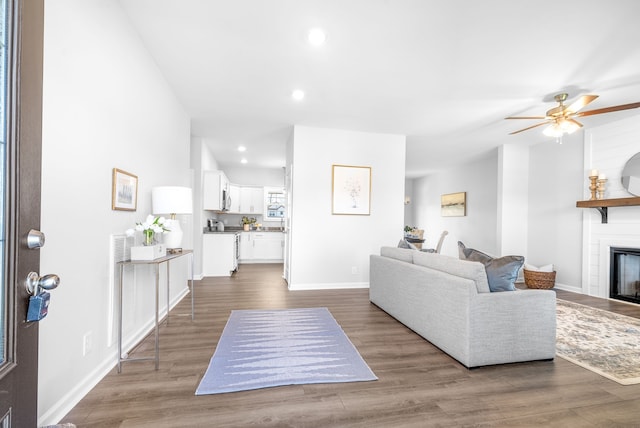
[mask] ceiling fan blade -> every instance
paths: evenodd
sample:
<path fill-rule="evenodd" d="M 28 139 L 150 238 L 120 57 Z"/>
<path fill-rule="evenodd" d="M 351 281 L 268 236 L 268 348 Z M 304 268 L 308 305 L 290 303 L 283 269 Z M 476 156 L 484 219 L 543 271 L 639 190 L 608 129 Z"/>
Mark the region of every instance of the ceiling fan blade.
<path fill-rule="evenodd" d="M 509 135 L 513 135 L 527 130 L 541 126 L 549 123 L 550 122 L 546 121 L 528 127 L 520 130 L 509 133 Z"/>
<path fill-rule="evenodd" d="M 618 111 L 639 108 L 640 106 L 640 102 L 635 102 L 637 103 L 633 103 L 609 107 L 581 112 L 576 113 L 574 116 L 577 117 L 581 117 L 594 115 L 613 112 Z"/>
<path fill-rule="evenodd" d="M 583 95 L 575 101 L 572 104 L 565 108 L 564 112 L 575 113 L 581 109 L 598 98 L 598 95 Z"/>
<path fill-rule="evenodd" d="M 579 127 L 583 127 L 583 125 L 579 122 L 574 119 L 570 118 L 566 118 L 568 119 L 564 119 L 567 121 L 573 123 Z"/>
<path fill-rule="evenodd" d="M 504 119 L 522 119 L 539 120 L 546 119 L 546 117 L 544 116 L 520 116 L 516 117 L 510 116 L 512 117 L 507 117 Z"/>

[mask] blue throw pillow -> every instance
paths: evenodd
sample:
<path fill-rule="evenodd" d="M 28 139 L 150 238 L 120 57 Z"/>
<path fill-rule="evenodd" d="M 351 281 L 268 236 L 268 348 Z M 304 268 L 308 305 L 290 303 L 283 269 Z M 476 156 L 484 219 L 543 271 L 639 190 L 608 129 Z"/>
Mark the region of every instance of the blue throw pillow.
<path fill-rule="evenodd" d="M 511 255 L 498 258 L 494 258 L 484 253 L 472 248 L 467 248 L 462 242 L 458 241 L 459 258 L 463 260 L 476 261 L 484 264 L 489 286 L 491 292 L 502 291 L 515 291 L 516 289 L 514 284 L 520 269 L 524 263 L 524 257 Z"/>

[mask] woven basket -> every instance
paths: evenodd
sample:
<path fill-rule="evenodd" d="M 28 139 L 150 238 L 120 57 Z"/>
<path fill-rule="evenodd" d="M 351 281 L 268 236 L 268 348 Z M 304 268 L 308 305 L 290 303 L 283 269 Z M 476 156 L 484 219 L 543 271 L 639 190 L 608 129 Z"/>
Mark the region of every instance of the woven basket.
<path fill-rule="evenodd" d="M 555 283 L 556 271 L 551 272 L 547 272 L 531 271 L 524 269 L 524 274 L 525 284 L 528 288 L 543 289 L 550 289 L 554 287 Z"/>

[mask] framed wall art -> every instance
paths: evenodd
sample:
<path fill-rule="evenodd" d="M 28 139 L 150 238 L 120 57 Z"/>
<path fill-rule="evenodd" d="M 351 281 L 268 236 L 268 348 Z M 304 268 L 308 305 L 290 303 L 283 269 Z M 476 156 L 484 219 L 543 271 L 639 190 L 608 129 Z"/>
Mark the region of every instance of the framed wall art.
<path fill-rule="evenodd" d="M 371 174 L 371 167 L 359 166 L 332 165 L 332 215 L 370 215 Z"/>
<path fill-rule="evenodd" d="M 137 207 L 137 199 L 138 177 L 132 174 L 117 168 L 113 168 L 112 183 L 112 209 L 115 210 L 136 211 Z"/>
<path fill-rule="evenodd" d="M 443 194 L 441 197 L 441 216 L 445 217 L 466 216 L 466 192 L 457 192 L 459 193 Z"/>

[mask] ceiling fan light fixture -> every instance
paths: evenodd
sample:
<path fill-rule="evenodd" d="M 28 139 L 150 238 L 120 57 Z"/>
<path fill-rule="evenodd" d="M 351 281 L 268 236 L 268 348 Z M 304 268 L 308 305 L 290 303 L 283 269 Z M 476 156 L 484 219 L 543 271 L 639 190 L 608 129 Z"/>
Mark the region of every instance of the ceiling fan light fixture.
<path fill-rule="evenodd" d="M 574 123 L 570 122 L 567 122 L 567 124 L 564 128 L 566 133 L 568 134 L 572 134 L 573 133 L 579 129 L 579 126 Z"/>
<path fill-rule="evenodd" d="M 559 118 L 553 123 L 544 129 L 543 134 L 547 136 L 557 138 L 561 137 L 565 134 L 571 134 L 578 130 L 579 126 L 575 122 L 567 120 L 563 118 Z"/>
<path fill-rule="evenodd" d="M 556 123 L 553 123 L 544 129 L 543 132 L 544 135 L 549 137 L 553 137 L 557 138 L 562 136 L 564 133 Z"/>
<path fill-rule="evenodd" d="M 598 98 L 598 95 L 584 95 L 580 97 L 568 106 L 563 105 L 568 97 L 567 93 L 556 94 L 554 98 L 559 105 L 547 111 L 545 116 L 510 116 L 504 119 L 508 119 L 542 120 L 542 121 L 522 129 L 509 133 L 510 136 L 516 134 L 548 124 L 550 125 L 542 131 L 544 135 L 560 138 L 565 134 L 571 134 L 583 126 L 583 125 L 574 119 L 577 118 L 632 109 L 640 108 L 640 102 L 626 104 L 613 106 L 586 111 L 582 111 L 583 108 Z"/>

